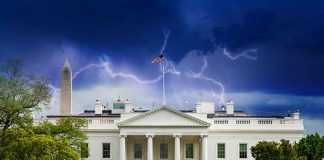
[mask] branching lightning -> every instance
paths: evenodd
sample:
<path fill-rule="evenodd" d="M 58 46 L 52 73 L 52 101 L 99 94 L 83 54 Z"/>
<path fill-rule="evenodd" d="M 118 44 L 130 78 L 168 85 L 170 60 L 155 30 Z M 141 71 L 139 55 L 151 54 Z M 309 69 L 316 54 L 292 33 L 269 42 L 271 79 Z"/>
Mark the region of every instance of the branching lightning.
<path fill-rule="evenodd" d="M 256 56 L 252 56 L 247 53 L 249 53 L 253 52 L 256 53 L 257 51 L 257 49 L 251 49 L 243 51 L 241 54 L 235 55 L 232 54 L 228 52 L 226 48 L 223 48 L 223 52 L 225 56 L 226 56 L 232 60 L 235 60 L 241 57 L 243 57 L 253 60 L 257 60 L 257 57 Z"/>
<path fill-rule="evenodd" d="M 142 84 L 150 84 L 158 82 L 162 77 L 161 75 L 153 79 L 149 80 L 142 80 L 135 75 L 131 74 L 121 73 L 123 72 L 114 73 L 110 67 L 109 67 L 108 63 L 102 63 L 104 64 L 104 68 L 107 73 L 113 78 L 118 77 L 129 78 L 135 80 L 137 83 Z"/>
<path fill-rule="evenodd" d="M 204 63 L 200 70 L 200 72 L 195 72 L 191 71 L 190 73 L 186 73 L 187 76 L 195 78 L 204 80 L 209 82 L 219 87 L 221 92 L 219 96 L 216 96 L 216 98 L 218 98 L 222 104 L 225 104 L 224 97 L 224 93 L 225 89 L 223 84 L 220 82 L 208 77 L 203 74 L 208 65 L 208 63 L 206 57 L 204 57 Z M 212 93 L 215 95 L 217 94 Z"/>
<path fill-rule="evenodd" d="M 128 79 L 131 79 L 140 84 L 151 84 L 156 83 L 162 79 L 162 74 L 158 76 L 155 78 L 148 80 L 143 80 L 141 79 L 137 76 L 133 74 L 126 73 L 120 72 L 114 72 L 111 67 L 110 67 L 108 62 L 101 60 L 101 63 L 98 64 L 96 63 L 89 64 L 83 67 L 73 74 L 72 79 L 73 80 L 77 78 L 81 73 L 91 68 L 95 68 L 104 69 L 104 70 L 109 76 L 113 78 L 120 77 Z M 180 75 L 180 72 L 176 70 L 174 64 L 170 61 L 165 60 L 165 64 L 163 68 L 162 63 L 160 63 L 160 71 L 165 74 L 169 73 L 177 75 Z M 167 44 L 170 33 L 169 30 L 165 30 L 164 33 L 165 38 L 163 42 L 163 45 L 160 51 L 160 54 L 163 54 Z M 57 88 L 52 85 L 49 85 L 50 89 L 53 91 L 55 98 L 57 94 L 58 96 L 58 91 L 60 91 L 61 90 Z"/>
<path fill-rule="evenodd" d="M 95 63 L 89 64 L 83 67 L 73 74 L 72 80 L 74 80 L 81 74 L 89 69 L 93 68 L 97 68 L 103 71 L 113 78 L 121 77 L 122 78 L 133 80 L 139 84 L 153 84 L 158 82 L 163 79 L 164 74 L 168 74 L 169 73 L 175 75 L 179 75 L 182 73 L 177 70 L 174 64 L 170 61 L 166 59 L 161 63 L 159 64 L 160 74 L 156 77 L 152 79 L 144 80 L 133 74 L 121 72 L 116 72 L 111 68 L 109 63 L 103 59 L 101 59 L 100 63 Z M 187 76 L 196 79 L 207 81 L 211 85 L 217 86 L 221 92 L 217 95 L 211 87 L 210 88 L 212 93 L 215 98 L 218 99 L 221 104 L 225 104 L 224 95 L 225 88 L 222 83 L 212 78 L 205 76 L 204 72 L 208 66 L 208 62 L 206 57 L 204 57 L 203 62 L 204 62 L 202 66 L 199 71 L 200 72 L 195 72 L 191 71 L 186 73 Z M 248 53 L 257 52 L 257 49 L 252 49 L 246 50 L 240 54 L 236 55 L 229 53 L 226 48 L 223 48 L 223 54 L 232 60 L 235 60 L 242 57 L 253 60 L 257 60 L 257 56 L 254 56 Z M 164 39 L 162 47 L 159 53 L 163 56 L 167 45 L 169 36 L 170 34 L 169 30 L 164 30 Z M 60 89 L 53 86 L 54 85 L 49 85 L 50 89 L 52 90 L 53 94 L 53 100 L 57 100 L 54 97 L 58 97 Z"/>
<path fill-rule="evenodd" d="M 164 54 L 164 51 L 166 47 L 168 40 L 169 34 L 170 36 L 170 32 L 167 28 L 165 31 L 164 29 L 164 35 L 165 37 L 163 45 L 160 51 L 160 55 Z"/>
<path fill-rule="evenodd" d="M 103 61 L 99 64 L 90 64 L 82 68 L 74 74 L 72 78 L 75 79 L 80 74 L 84 71 L 91 68 L 95 67 L 96 68 L 103 68 L 109 75 L 109 76 L 113 78 L 118 77 L 128 78 L 136 81 L 137 83 L 142 84 L 150 84 L 158 82 L 162 77 L 162 75 L 160 75 L 153 79 L 147 80 L 142 80 L 135 75 L 127 73 L 119 72 L 115 73 L 111 68 L 109 65 L 109 63 L 103 60 L 100 61 Z M 177 71 L 175 67 L 171 61 L 165 61 L 165 65 L 163 69 L 162 65 L 160 65 L 160 71 L 166 73 L 171 73 L 177 75 L 181 74 L 179 73 L 181 72 Z M 168 38 L 170 34 L 169 30 L 165 30 L 164 32 L 165 38 L 163 45 L 160 51 L 160 54 L 163 54 L 167 44 Z"/>
<path fill-rule="evenodd" d="M 61 90 L 58 88 L 57 88 L 54 86 L 50 84 L 49 85 L 48 87 L 52 90 L 53 95 L 52 98 L 53 101 L 57 101 L 60 99 L 56 98 L 60 95 L 59 94 L 58 92 Z"/>
<path fill-rule="evenodd" d="M 174 65 L 171 61 L 165 60 L 164 62 L 164 66 L 163 68 L 163 63 L 160 63 L 160 69 L 161 73 L 171 73 L 176 75 L 180 75 L 181 72 L 177 71 Z M 165 39 L 164 40 L 163 45 L 160 51 L 160 55 L 164 55 L 164 51 L 166 47 L 168 40 L 169 34 L 170 36 L 170 32 L 167 28 L 165 31 L 164 29 L 164 35 Z"/>
<path fill-rule="evenodd" d="M 76 78 L 78 75 L 84 71 L 93 67 L 97 68 L 101 68 L 105 67 L 106 63 L 101 63 L 103 64 L 90 64 L 84 67 L 83 67 L 78 71 L 73 74 L 72 79 Z"/>

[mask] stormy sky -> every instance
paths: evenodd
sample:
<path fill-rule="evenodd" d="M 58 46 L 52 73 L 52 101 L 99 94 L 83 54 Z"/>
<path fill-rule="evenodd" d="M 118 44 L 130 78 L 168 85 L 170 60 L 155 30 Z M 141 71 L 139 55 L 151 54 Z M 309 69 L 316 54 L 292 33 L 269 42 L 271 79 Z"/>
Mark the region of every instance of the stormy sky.
<path fill-rule="evenodd" d="M 318 131 L 323 134 L 324 114 L 324 2 L 319 0 L 308 1 L 304 0 L 247 0 L 243 1 L 231 0 L 210 0 L 134 1 L 122 0 L 116 1 L 64 0 L 46 1 L 41 0 L 27 1 L 0 0 L 0 65 L 10 59 L 22 59 L 25 65 L 24 69 L 28 72 L 49 78 L 53 87 L 60 89 L 60 71 L 65 59 L 69 58 L 74 74 L 84 68 L 73 80 L 73 112 L 78 113 L 85 109 L 93 109 L 93 104 L 96 99 L 109 104 L 120 96 L 123 99 L 129 98 L 135 107 L 151 108 L 154 103 L 157 107 L 161 102 L 162 80 L 152 83 L 142 84 L 130 77 L 114 76 L 119 73 L 136 76 L 140 81 L 152 81 L 161 75 L 158 64 L 150 64 L 151 60 L 159 55 L 165 39 L 165 30 L 170 32 L 164 53 L 169 63 L 181 74 L 166 73 L 167 105 L 180 109 L 191 109 L 196 101 L 216 101 L 218 110 L 221 105 L 220 94 L 224 86 L 224 100 L 232 98 L 236 103 L 235 108 L 255 114 L 286 114 L 299 109 L 308 133 Z M 59 90 L 52 90 L 53 98 L 50 109 L 42 114 L 58 114 Z M 204 57 L 208 64 L 200 79 L 193 76 L 201 72 L 204 65 Z M 109 65 L 102 67 L 103 62 Z M 220 84 L 215 84 L 211 79 Z"/>

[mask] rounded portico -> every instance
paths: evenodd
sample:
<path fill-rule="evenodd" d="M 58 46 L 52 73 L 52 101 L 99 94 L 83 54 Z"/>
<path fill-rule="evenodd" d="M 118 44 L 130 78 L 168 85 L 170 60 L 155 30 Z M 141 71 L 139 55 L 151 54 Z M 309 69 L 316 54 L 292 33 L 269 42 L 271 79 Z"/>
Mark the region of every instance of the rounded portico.
<path fill-rule="evenodd" d="M 131 159 L 142 160 L 169 160 L 196 159 L 207 160 L 207 150 L 208 128 L 210 124 L 202 120 L 189 115 L 164 106 L 160 108 L 147 112 L 138 115 L 121 122 L 117 124 L 120 130 L 120 156 L 121 160 Z"/>

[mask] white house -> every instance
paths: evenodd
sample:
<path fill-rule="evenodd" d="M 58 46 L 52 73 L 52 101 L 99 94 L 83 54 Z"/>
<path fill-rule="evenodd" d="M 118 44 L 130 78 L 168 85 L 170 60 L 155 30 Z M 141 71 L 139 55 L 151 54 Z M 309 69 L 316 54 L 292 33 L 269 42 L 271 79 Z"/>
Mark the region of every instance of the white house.
<path fill-rule="evenodd" d="M 88 136 L 88 147 L 90 151 L 90 156 L 86 159 L 97 160 L 217 160 L 219 159 L 226 160 L 254 159 L 251 155 L 250 148 L 262 140 L 271 141 L 279 141 L 282 139 L 293 141 L 297 141 L 304 136 L 304 131 L 303 120 L 299 118 L 298 110 L 290 116 L 263 116 L 251 115 L 243 111 L 236 111 L 234 107 L 234 103 L 231 99 L 225 104 L 225 109 L 217 111 L 213 102 L 197 102 L 194 110 L 186 111 L 177 110 L 164 106 L 150 110 L 134 109 L 129 100 L 123 101 L 119 100 L 114 103 L 110 109 L 106 109 L 98 100 L 95 104 L 95 110 L 85 110 L 84 113 L 72 115 L 51 115 L 47 116 L 49 121 L 55 121 L 60 118 L 67 116 L 78 117 L 86 119 L 90 124 L 84 130 Z M 64 102 L 60 110 L 71 111 L 72 106 L 67 106 L 72 102 Z M 62 88 L 62 93 L 70 90 L 69 86 L 65 84 L 61 85 L 62 87 L 66 86 L 68 90 Z M 67 73 L 67 69 L 63 67 L 62 74 L 72 75 Z M 64 101 L 71 101 L 71 98 L 65 98 Z M 69 91 L 67 96 L 71 97 Z"/>

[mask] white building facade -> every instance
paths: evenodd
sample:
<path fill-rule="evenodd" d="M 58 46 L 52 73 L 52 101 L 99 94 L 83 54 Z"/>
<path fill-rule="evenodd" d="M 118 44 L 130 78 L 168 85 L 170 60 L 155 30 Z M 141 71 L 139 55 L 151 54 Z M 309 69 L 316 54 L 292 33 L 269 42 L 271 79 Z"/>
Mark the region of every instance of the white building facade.
<path fill-rule="evenodd" d="M 298 141 L 304 136 L 304 131 L 303 120 L 299 118 L 298 111 L 291 115 L 283 116 L 255 116 L 242 111 L 235 111 L 234 102 L 231 100 L 226 103 L 225 108 L 219 111 L 215 111 L 215 104 L 211 102 L 197 102 L 193 110 L 180 111 L 164 106 L 150 110 L 135 109 L 128 100 L 114 102 L 109 110 L 97 100 L 93 110 L 86 110 L 82 113 L 73 115 L 69 114 L 72 109 L 72 72 L 67 60 L 62 70 L 62 78 L 61 90 L 66 91 L 61 93 L 61 110 L 61 115 L 51 115 L 47 116 L 48 120 L 54 122 L 60 118 L 69 116 L 83 118 L 88 121 L 88 127 L 84 129 L 88 137 L 88 146 L 91 156 L 83 158 L 91 160 L 219 160 L 249 160 L 254 158 L 251 155 L 250 148 L 258 143 L 258 141 L 278 141 L 285 139 L 291 142 Z M 70 72 L 63 72 L 66 70 Z"/>
<path fill-rule="evenodd" d="M 230 100 L 226 105 L 226 110 L 220 111 L 214 111 L 214 103 L 200 102 L 196 104 L 196 109 L 191 111 L 180 111 L 165 106 L 148 111 L 146 110 L 134 110 L 128 101 L 122 102 L 121 101 L 115 102 L 112 109 L 106 110 L 100 102 L 96 102 L 95 106 L 95 110 L 87 110 L 83 113 L 71 116 L 87 119 L 89 126 L 83 130 L 88 134 L 88 144 L 90 156 L 85 159 L 98 160 L 193 160 L 209 160 L 226 159 L 230 160 L 241 159 L 253 159 L 250 150 L 251 146 L 256 145 L 258 141 L 278 141 L 285 139 L 291 142 L 298 141 L 304 136 L 304 130 L 303 121 L 299 117 L 299 113 L 295 112 L 292 116 L 253 116 L 241 111 L 234 111 L 234 103 Z M 53 116 L 48 116 L 49 121 L 54 121 L 64 116 Z"/>

